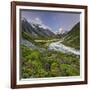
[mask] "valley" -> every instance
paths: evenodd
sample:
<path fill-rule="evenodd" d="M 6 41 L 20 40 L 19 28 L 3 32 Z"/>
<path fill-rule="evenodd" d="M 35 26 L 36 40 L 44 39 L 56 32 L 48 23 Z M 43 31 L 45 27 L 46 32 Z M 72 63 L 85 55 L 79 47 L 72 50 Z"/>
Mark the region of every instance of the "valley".
<path fill-rule="evenodd" d="M 79 36 L 80 28 L 79 23 L 78 23 L 68 32 L 64 35 L 60 36 L 55 34 L 50 30 L 48 28 L 44 28 L 40 25 L 38 25 L 34 23 L 30 23 L 25 19 L 21 21 L 22 28 L 21 29 L 22 33 L 21 34 L 21 42 L 20 49 L 22 53 L 21 54 L 21 78 L 32 78 L 55 77 L 75 76 L 79 76 L 80 74 L 80 34 Z"/>

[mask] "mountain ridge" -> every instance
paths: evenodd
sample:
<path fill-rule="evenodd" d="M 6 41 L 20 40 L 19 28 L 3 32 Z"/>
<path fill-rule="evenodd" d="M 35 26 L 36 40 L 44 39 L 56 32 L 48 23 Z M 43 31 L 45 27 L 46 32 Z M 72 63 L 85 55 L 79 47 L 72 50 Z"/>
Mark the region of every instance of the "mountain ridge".
<path fill-rule="evenodd" d="M 64 36 L 64 41 L 62 43 L 68 46 L 75 47 L 73 48 L 80 49 L 80 22 L 79 22 Z"/>
<path fill-rule="evenodd" d="M 25 32 L 29 34 L 30 36 L 35 37 L 41 37 L 45 38 L 50 37 L 55 37 L 55 35 L 51 30 L 47 29 L 44 28 L 37 24 L 33 24 L 29 23 L 26 19 L 22 20 L 21 19 L 22 32 Z"/>

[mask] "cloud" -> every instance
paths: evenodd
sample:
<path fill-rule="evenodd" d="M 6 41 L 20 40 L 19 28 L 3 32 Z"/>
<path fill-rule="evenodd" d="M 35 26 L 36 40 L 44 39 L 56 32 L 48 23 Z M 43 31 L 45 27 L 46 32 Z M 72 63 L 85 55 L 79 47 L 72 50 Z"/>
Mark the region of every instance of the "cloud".
<path fill-rule="evenodd" d="M 63 28 L 60 27 L 59 30 L 59 32 L 63 32 Z"/>
<path fill-rule="evenodd" d="M 52 30 L 50 27 L 44 24 L 41 24 L 39 27 L 46 29 Z"/>
<path fill-rule="evenodd" d="M 64 32 L 63 28 L 60 27 L 59 30 L 59 34 L 63 34 Z"/>
<path fill-rule="evenodd" d="M 31 23 L 37 24 L 41 25 L 42 24 L 42 20 L 40 18 L 36 17 L 37 18 L 31 19 L 28 21 Z"/>
<path fill-rule="evenodd" d="M 42 23 L 41 19 L 37 17 L 36 19 L 35 17 L 35 22 L 38 24 L 42 24 Z"/>

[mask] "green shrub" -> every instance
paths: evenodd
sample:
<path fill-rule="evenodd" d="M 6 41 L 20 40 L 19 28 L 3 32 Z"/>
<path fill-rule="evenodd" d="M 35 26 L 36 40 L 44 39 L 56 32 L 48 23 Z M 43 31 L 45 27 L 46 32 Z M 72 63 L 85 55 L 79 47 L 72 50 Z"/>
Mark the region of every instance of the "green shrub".
<path fill-rule="evenodd" d="M 58 64 L 59 63 L 53 62 L 51 65 L 51 75 L 55 77 L 56 76 L 60 76 L 60 68 Z"/>
<path fill-rule="evenodd" d="M 74 66 L 66 64 L 62 64 L 61 66 L 60 64 L 62 75 L 63 76 L 78 76 L 79 74 L 79 70 L 77 70 Z"/>
<path fill-rule="evenodd" d="M 79 71 L 80 73 L 80 62 L 79 58 L 81 58 L 71 54 L 66 54 L 59 52 L 53 51 L 49 51 L 47 50 L 43 52 L 41 52 L 38 50 L 29 48 L 23 45 L 21 45 L 21 63 L 20 68 L 21 66 L 20 70 L 21 68 L 21 78 L 32 78 L 47 77 L 52 77 L 67 76 L 76 76 L 80 74 Z"/>

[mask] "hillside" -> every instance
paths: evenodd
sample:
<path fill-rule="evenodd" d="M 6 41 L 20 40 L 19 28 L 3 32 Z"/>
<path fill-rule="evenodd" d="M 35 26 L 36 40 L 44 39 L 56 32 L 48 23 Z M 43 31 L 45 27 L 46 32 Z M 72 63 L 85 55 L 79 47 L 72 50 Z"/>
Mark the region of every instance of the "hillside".
<path fill-rule="evenodd" d="M 26 38 L 23 36 L 27 35 L 28 39 L 30 37 L 31 38 L 35 39 L 33 38 L 37 38 L 40 39 L 38 38 L 42 39 L 45 38 L 43 39 L 55 37 L 55 34 L 50 30 L 48 29 L 50 28 L 45 28 L 41 25 L 29 22 L 24 18 L 21 22 L 22 31 L 23 35 L 22 33 L 23 38 Z M 29 37 L 28 37 L 28 36 L 29 36 Z"/>
<path fill-rule="evenodd" d="M 76 24 L 67 34 L 64 38 L 64 40 L 65 41 L 61 42 L 67 46 L 72 47 L 76 49 L 80 49 L 80 22 Z"/>

